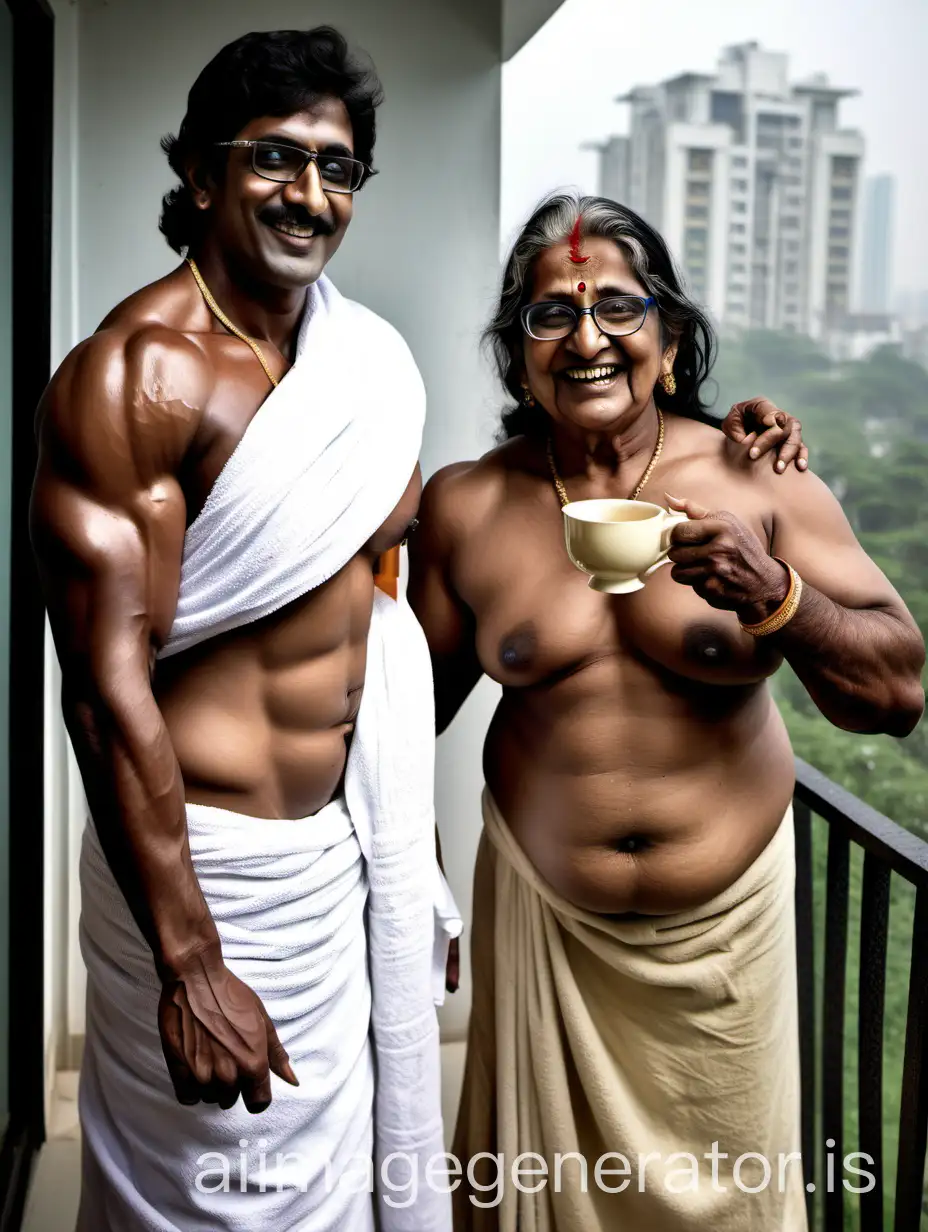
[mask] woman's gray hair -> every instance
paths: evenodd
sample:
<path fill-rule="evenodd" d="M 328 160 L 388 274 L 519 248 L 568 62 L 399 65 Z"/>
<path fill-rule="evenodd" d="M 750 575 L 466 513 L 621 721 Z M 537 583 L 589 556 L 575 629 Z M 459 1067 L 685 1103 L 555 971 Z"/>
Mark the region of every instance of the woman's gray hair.
<path fill-rule="evenodd" d="M 713 363 L 715 348 L 714 331 L 704 311 L 687 296 L 667 246 L 659 234 L 634 212 L 607 198 L 556 193 L 542 200 L 515 241 L 505 267 L 497 310 L 484 333 L 484 341 L 491 349 L 500 379 L 517 404 L 502 413 L 503 438 L 537 431 L 546 425 L 547 417 L 536 409 L 526 408 L 521 402 L 523 332 L 519 313 L 531 295 L 531 279 L 534 262 L 545 250 L 568 240 L 579 218 L 581 235 L 608 238 L 619 244 L 636 278 L 656 300 L 664 344 L 678 343 L 673 370 L 678 389 L 671 396 L 658 385 L 655 389 L 655 400 L 662 409 L 697 418 L 705 417 L 706 406 L 699 394 Z"/>

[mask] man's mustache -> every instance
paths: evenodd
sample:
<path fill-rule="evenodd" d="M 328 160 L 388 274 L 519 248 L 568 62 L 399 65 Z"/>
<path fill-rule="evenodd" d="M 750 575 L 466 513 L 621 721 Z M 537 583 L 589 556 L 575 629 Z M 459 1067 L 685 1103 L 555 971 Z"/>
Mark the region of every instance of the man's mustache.
<path fill-rule="evenodd" d="M 333 234 L 336 228 L 334 222 L 327 220 L 324 216 L 312 215 L 306 210 L 301 207 L 293 207 L 285 208 L 278 206 L 268 206 L 259 214 L 260 220 L 269 225 L 290 225 L 305 229 L 311 229 L 314 234 L 328 236 Z"/>

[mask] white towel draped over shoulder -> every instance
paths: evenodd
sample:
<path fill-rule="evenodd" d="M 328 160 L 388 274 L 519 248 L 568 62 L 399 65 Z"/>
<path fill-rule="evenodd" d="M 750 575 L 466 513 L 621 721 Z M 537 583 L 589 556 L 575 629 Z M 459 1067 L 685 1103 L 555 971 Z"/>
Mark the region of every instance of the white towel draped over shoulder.
<path fill-rule="evenodd" d="M 417 465 L 425 413 L 424 385 L 411 354 L 397 330 L 368 310 L 344 298 L 324 275 L 311 287 L 298 337 L 296 363 L 258 411 L 186 535 L 176 619 L 160 657 L 177 653 L 205 639 L 264 617 L 329 580 L 353 557 L 396 507 Z M 384 1232 L 443 1232 L 450 1227 L 450 1199 L 425 1183 L 428 1160 L 443 1151 L 436 1000 L 440 1000 L 447 939 L 460 933 L 461 923 L 436 864 L 433 798 L 434 722 L 431 668 L 424 635 L 403 597 L 398 603 L 376 591 L 364 689 L 346 773 L 345 797 L 368 866 L 372 1033 L 375 1055 L 375 1149 L 378 1160 L 398 1151 L 417 1160 L 419 1200 L 402 1210 L 380 1197 L 380 1219 Z M 402 1166 L 390 1167 L 391 1183 L 401 1183 Z M 446 943 L 436 945 L 436 927 Z"/>
<path fill-rule="evenodd" d="M 376 314 L 342 296 L 324 275 L 308 289 L 307 307 L 298 333 L 296 362 L 261 406 L 216 481 L 202 509 L 186 532 L 178 604 L 170 636 L 158 657 L 172 655 L 216 635 L 262 618 L 329 580 L 358 552 L 398 503 L 417 465 L 425 414 L 425 390 L 414 360 L 400 333 Z"/>

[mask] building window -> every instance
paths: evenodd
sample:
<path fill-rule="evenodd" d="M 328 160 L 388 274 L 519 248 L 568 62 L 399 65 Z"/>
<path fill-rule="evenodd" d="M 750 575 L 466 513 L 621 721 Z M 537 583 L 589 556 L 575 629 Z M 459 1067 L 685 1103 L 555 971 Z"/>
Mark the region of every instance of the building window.
<path fill-rule="evenodd" d="M 784 230 L 797 230 L 799 227 L 799 218 L 791 215 L 790 216 L 786 216 L 781 219 L 781 228 Z"/>
<path fill-rule="evenodd" d="M 831 191 L 831 199 L 834 201 L 847 201 L 851 200 L 852 192 L 850 187 L 832 184 Z"/>
<path fill-rule="evenodd" d="M 845 239 L 849 238 L 849 231 L 847 227 L 838 227 L 832 226 L 829 230 L 829 239 L 832 240 Z"/>
<path fill-rule="evenodd" d="M 732 202 L 732 212 L 736 214 L 743 214 L 747 213 L 747 203 L 743 201 L 737 200 Z"/>
<path fill-rule="evenodd" d="M 746 157 L 742 156 L 734 156 L 731 161 L 732 167 L 738 169 L 746 168 L 748 161 Z"/>
<path fill-rule="evenodd" d="M 804 143 L 802 137 L 791 137 L 788 142 L 789 146 L 794 149 L 802 147 Z"/>
<path fill-rule="evenodd" d="M 733 223 L 730 227 L 730 233 L 734 235 L 744 235 L 746 232 L 746 226 L 742 223 Z"/>
<path fill-rule="evenodd" d="M 835 177 L 853 178 L 855 173 L 857 160 L 853 157 L 841 156 L 834 156 L 832 159 L 832 172 Z"/>
<path fill-rule="evenodd" d="M 686 216 L 687 220 L 699 220 L 708 219 L 708 206 L 687 203 Z"/>
<path fill-rule="evenodd" d="M 705 149 L 690 149 L 688 152 L 688 167 L 690 171 L 702 171 L 709 172 L 712 168 L 713 151 Z"/>
<path fill-rule="evenodd" d="M 830 245 L 828 254 L 830 258 L 847 260 L 849 254 L 849 249 L 847 245 Z"/>
<path fill-rule="evenodd" d="M 784 263 L 783 270 L 785 276 L 798 276 L 798 262 L 794 261 L 788 261 Z"/>
<path fill-rule="evenodd" d="M 742 256 L 746 255 L 746 245 L 741 243 L 735 243 L 729 245 L 730 253 L 734 256 Z"/>
<path fill-rule="evenodd" d="M 733 179 L 731 182 L 731 187 L 734 192 L 748 192 L 748 181 L 745 179 Z"/>

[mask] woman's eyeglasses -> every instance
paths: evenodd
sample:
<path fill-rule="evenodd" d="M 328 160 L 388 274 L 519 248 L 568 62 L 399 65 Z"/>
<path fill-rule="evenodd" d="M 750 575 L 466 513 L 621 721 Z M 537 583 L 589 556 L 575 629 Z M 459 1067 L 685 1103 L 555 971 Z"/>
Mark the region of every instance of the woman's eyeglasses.
<path fill-rule="evenodd" d="M 583 316 L 590 314 L 601 333 L 610 337 L 620 337 L 632 334 L 643 326 L 650 306 L 657 303 L 653 296 L 645 297 L 628 295 L 607 297 L 584 309 L 578 309 L 570 304 L 554 301 L 546 301 L 526 305 L 521 312 L 522 325 L 528 335 L 537 341 L 551 341 L 566 338 L 576 331 Z"/>
<path fill-rule="evenodd" d="M 336 193 L 351 193 L 360 189 L 366 180 L 377 173 L 362 161 L 343 155 L 314 152 L 279 142 L 256 140 L 235 140 L 213 143 L 221 147 L 250 149 L 252 168 L 255 173 L 266 179 L 279 182 L 294 182 L 302 176 L 311 161 L 316 163 L 324 191 Z"/>

